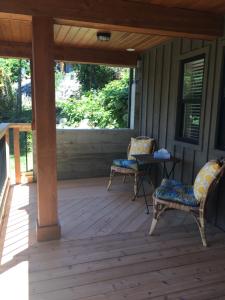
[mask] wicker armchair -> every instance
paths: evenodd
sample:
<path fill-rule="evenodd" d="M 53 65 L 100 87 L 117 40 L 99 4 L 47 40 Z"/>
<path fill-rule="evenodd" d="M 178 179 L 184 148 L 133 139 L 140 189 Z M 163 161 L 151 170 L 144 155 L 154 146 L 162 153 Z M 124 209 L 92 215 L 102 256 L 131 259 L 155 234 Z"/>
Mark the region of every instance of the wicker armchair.
<path fill-rule="evenodd" d="M 224 161 L 218 161 L 221 167 L 217 175 L 212 181 L 207 188 L 207 191 L 205 197 L 202 197 L 199 202 L 195 204 L 193 201 L 194 198 L 189 197 L 185 203 L 179 203 L 176 201 L 169 199 L 163 199 L 159 197 L 156 192 L 157 188 L 153 195 L 153 218 L 149 234 L 152 235 L 158 221 L 161 215 L 167 210 L 174 209 L 191 213 L 195 220 L 198 226 L 200 233 L 203 246 L 207 247 L 207 243 L 205 231 L 205 214 L 207 201 L 213 196 L 217 186 L 218 186 L 220 180 L 225 173 L 225 165 Z M 194 187 L 186 186 L 186 189 L 189 190 L 189 195 L 190 197 L 190 190 Z M 172 180 L 173 184 L 176 184 L 174 180 Z"/>
<path fill-rule="evenodd" d="M 112 184 L 113 177 L 116 175 L 122 175 L 123 177 L 123 182 L 124 184 L 126 180 L 126 176 L 130 176 L 128 177 L 134 176 L 134 193 L 136 196 L 137 192 L 138 176 L 141 175 L 142 170 L 138 170 L 136 162 L 126 159 L 125 160 L 121 160 L 119 161 L 124 161 L 131 162 L 133 165 L 132 167 L 125 167 L 116 165 L 115 162 L 116 160 L 114 161 L 111 167 L 110 176 L 107 188 L 108 192 L 109 191 Z M 150 153 L 153 153 L 155 149 L 155 141 L 156 140 L 152 139 L 151 144 L 151 149 Z M 142 140 L 151 139 L 148 137 L 144 136 L 140 136 L 135 138 L 138 140 Z M 129 158 L 131 146 L 131 141 L 128 146 L 127 153 L 127 158 Z M 134 164 L 136 164 L 136 168 L 134 165 Z M 138 154 L 140 153 L 136 153 L 134 154 Z"/>

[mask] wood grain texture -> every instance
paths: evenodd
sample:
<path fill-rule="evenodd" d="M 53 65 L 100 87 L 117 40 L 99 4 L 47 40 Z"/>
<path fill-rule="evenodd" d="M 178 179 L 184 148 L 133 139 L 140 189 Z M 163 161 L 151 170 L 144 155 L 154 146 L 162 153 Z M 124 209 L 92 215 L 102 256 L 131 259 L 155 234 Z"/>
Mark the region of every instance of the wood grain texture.
<path fill-rule="evenodd" d="M 14 128 L 13 133 L 13 141 L 14 151 L 15 169 L 15 178 L 16 184 L 22 183 L 21 182 L 21 174 L 20 157 L 20 139 L 19 130 L 18 128 Z"/>
<path fill-rule="evenodd" d="M 57 196 L 56 167 L 56 133 L 55 122 L 56 118 L 55 113 L 55 96 L 54 73 L 53 37 L 53 22 L 51 19 L 43 17 L 33 17 L 33 72 L 34 92 L 36 131 L 35 129 L 36 143 L 37 167 L 38 210 L 37 219 L 38 224 L 37 227 L 39 240 L 42 240 L 41 232 L 43 232 L 43 240 L 46 240 L 46 232 L 45 227 L 49 229 L 50 234 L 48 235 L 49 239 L 53 238 L 60 237 L 60 232 L 58 229 L 58 236 L 53 234 L 52 227 L 58 226 Z"/>
<path fill-rule="evenodd" d="M 54 24 L 54 38 L 56 49 L 56 59 L 65 59 L 66 61 L 89 62 L 104 63 L 108 59 L 109 63 L 113 63 L 117 60 L 118 65 L 123 65 L 129 63 L 134 65 L 134 61 L 140 52 L 159 44 L 171 38 L 170 37 L 145 34 L 131 33 L 115 31 L 111 31 L 111 40 L 106 43 L 97 41 L 96 35 L 100 28 L 89 28 L 67 25 L 60 21 L 61 24 Z M 0 55 L 4 57 L 18 57 L 31 58 L 32 54 L 31 48 L 32 36 L 32 20 L 30 16 L 8 14 L 0 12 Z M 128 48 L 134 48 L 137 53 L 130 53 L 124 50 Z M 93 48 L 93 54 L 91 51 Z"/>
<path fill-rule="evenodd" d="M 75 46 L 58 46 L 54 45 L 54 56 L 55 60 L 60 60 L 70 62 L 83 63 L 112 65 L 121 66 L 136 67 L 137 63 L 138 56 L 139 56 L 138 52 L 128 52 L 120 50 L 114 50 L 106 49 L 98 48 L 100 49 L 90 48 L 83 48 Z M 28 58 L 32 59 L 32 47 L 31 43 L 27 43 L 9 42 L 0 41 L 0 56 L 5 57 L 9 57 Z"/>
<path fill-rule="evenodd" d="M 2 294 L 7 293 L 7 299 L 13 299 L 20 298 L 24 300 L 57 299 L 66 299 L 116 300 L 129 299 L 133 300 L 150 299 L 179 299 L 183 298 L 198 299 L 218 298 L 224 296 L 224 280 L 225 254 L 224 233 L 208 226 L 209 238 L 212 246 L 204 250 L 201 244 L 196 225 L 182 213 L 177 215 L 172 212 L 168 213 L 159 225 L 155 236 L 149 237 L 148 232 L 151 221 L 151 215 L 144 214 L 144 206 L 142 197 L 134 202 L 130 202 L 131 186 L 120 181 L 109 194 L 106 190 L 107 178 L 58 182 L 59 205 L 60 217 L 62 225 L 62 240 L 38 244 L 35 240 L 36 190 L 35 184 L 16 186 L 11 189 L 12 203 L 2 230 L 1 248 L 1 276 L 0 281 Z"/>
<path fill-rule="evenodd" d="M 107 0 L 107 6 L 104 0 L 100 0 L 96 1 L 88 0 L 84 2 L 80 1 L 67 1 L 66 5 L 59 0 L 53 2 L 50 0 L 33 1 L 23 0 L 19 2 L 15 0 L 1 0 L 1 12 L 14 13 L 37 16 L 46 16 L 70 20 L 75 20 L 80 22 L 82 27 L 87 27 L 83 25 L 89 24 L 89 27 L 100 26 L 100 30 L 103 26 L 105 30 L 114 30 L 130 32 L 186 37 L 205 38 L 211 38 L 221 36 L 223 32 L 223 17 L 218 15 L 190 10 L 176 8 L 172 8 L 146 3 L 117 0 Z"/>
<path fill-rule="evenodd" d="M 78 46 L 76 47 L 96 48 L 94 49 L 102 48 L 114 50 L 125 50 L 128 48 L 134 48 L 137 52 L 141 52 L 145 50 L 169 39 L 169 37 L 146 34 L 131 33 L 127 32 L 112 31 L 110 41 L 103 43 L 105 42 L 98 41 L 96 37 L 97 33 L 101 29 L 89 28 L 85 28 L 66 25 L 61 25 L 57 24 L 54 26 L 55 38 L 54 37 L 56 45 Z"/>
<path fill-rule="evenodd" d="M 81 46 L 80 48 L 78 44 L 73 46 L 54 46 L 54 55 L 55 59 L 63 61 L 74 62 L 78 63 L 99 64 L 112 65 L 126 67 L 136 67 L 138 58 L 139 56 L 138 52 L 128 52 L 124 50 L 114 49 L 110 49 L 109 47 L 103 48 L 101 47 L 93 49 L 91 45 L 88 49 L 88 42 L 83 49 Z"/>
<path fill-rule="evenodd" d="M 90 178 L 91 177 L 108 176 L 110 172 L 110 167 L 114 158 L 124 158 L 127 156 L 126 151 L 131 137 L 138 136 L 134 130 L 126 129 L 111 130 L 107 129 L 88 130 L 72 129 L 57 129 L 57 173 L 58 179 Z M 35 140 L 34 143 L 34 153 L 36 152 L 35 147 Z M 34 162 L 34 169 L 36 169 L 36 162 Z"/>

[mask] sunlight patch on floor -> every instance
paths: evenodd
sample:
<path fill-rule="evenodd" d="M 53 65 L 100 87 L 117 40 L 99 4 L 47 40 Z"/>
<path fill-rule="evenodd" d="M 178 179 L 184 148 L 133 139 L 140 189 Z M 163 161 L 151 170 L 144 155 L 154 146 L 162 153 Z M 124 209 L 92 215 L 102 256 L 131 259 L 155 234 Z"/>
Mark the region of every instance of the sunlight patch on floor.
<path fill-rule="evenodd" d="M 17 299 L 28 300 L 29 298 L 29 280 L 28 276 L 29 268 L 29 263 L 28 261 L 24 261 L 22 262 L 17 264 L 1 274 L 0 277 L 1 295 L 1 299 Z"/>
<path fill-rule="evenodd" d="M 12 203 L 9 214 L 8 224 L 6 232 L 3 250 L 1 262 L 1 266 L 13 259 L 17 255 L 28 248 L 29 238 L 29 214 L 28 210 L 29 200 L 29 185 L 20 185 L 18 186 L 14 186 L 12 192 Z"/>

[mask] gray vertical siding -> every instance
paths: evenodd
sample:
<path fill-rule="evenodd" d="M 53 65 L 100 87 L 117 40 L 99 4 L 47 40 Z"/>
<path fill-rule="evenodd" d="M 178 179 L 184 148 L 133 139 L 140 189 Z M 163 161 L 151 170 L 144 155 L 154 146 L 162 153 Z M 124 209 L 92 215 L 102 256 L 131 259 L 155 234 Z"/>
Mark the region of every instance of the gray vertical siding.
<path fill-rule="evenodd" d="M 158 148 L 164 147 L 168 149 L 177 157 L 181 158 L 182 162 L 177 167 L 175 171 L 174 177 L 188 184 L 192 184 L 197 173 L 207 160 L 220 157 L 225 156 L 225 152 L 215 149 L 216 122 L 217 120 L 221 73 L 222 67 L 222 53 L 225 46 L 225 38 L 210 42 L 198 40 L 182 39 L 174 39 L 164 44 L 158 46 L 143 54 L 142 83 L 142 103 L 140 129 L 141 134 L 152 136 L 157 140 Z M 179 81 L 179 72 L 180 60 L 191 56 L 195 56 L 205 52 L 206 61 L 203 98 L 202 102 L 201 129 L 199 145 L 193 145 L 177 141 L 175 137 L 176 119 Z M 220 198 L 217 207 L 224 211 L 223 218 L 217 217 L 217 222 L 221 227 L 225 228 L 225 191 Z M 211 215 L 215 216 L 216 205 L 211 206 Z"/>

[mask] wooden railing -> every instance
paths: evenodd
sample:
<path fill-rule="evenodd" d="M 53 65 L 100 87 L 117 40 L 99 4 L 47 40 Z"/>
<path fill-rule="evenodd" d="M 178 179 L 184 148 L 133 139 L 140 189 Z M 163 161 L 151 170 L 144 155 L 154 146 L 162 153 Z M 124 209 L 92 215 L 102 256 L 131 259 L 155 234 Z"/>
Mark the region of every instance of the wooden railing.
<path fill-rule="evenodd" d="M 31 124 L 22 124 L 6 123 L 2 123 L 0 126 L 0 228 L 1 230 L 2 221 L 4 217 L 5 212 L 6 202 L 8 195 L 10 184 L 15 182 L 17 184 L 21 183 L 21 176 L 20 153 L 20 132 L 31 132 Z M 15 170 L 15 174 L 10 174 L 10 155 L 9 150 L 10 144 L 9 131 L 11 128 L 13 131 L 13 144 L 14 150 Z"/>
<path fill-rule="evenodd" d="M 21 172 L 20 153 L 20 132 L 31 132 L 31 124 L 27 123 L 10 123 L 8 126 L 9 130 L 11 127 L 13 130 L 13 139 L 14 151 L 15 169 L 15 183 L 17 184 L 21 183 Z"/>

